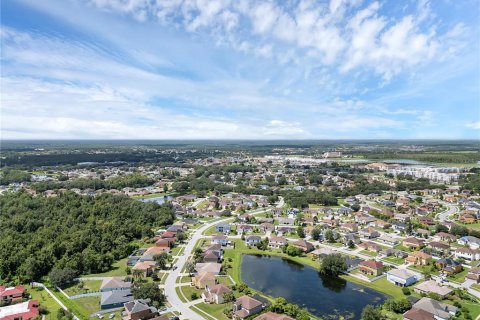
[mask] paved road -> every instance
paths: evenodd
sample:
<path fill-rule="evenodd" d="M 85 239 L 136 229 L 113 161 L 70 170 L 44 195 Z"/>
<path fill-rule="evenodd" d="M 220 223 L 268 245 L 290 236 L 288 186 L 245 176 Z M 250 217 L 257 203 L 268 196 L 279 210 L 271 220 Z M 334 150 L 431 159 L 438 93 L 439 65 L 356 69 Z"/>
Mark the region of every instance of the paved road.
<path fill-rule="evenodd" d="M 184 250 L 182 255 L 177 259 L 176 263 L 177 269 L 168 274 L 165 283 L 165 292 L 168 301 L 172 306 L 175 309 L 181 313 L 183 319 L 196 320 L 204 320 L 206 319 L 189 308 L 189 304 L 181 301 L 175 289 L 176 279 L 180 276 L 181 272 L 185 265 L 189 256 L 191 255 L 197 241 L 205 237 L 201 234 L 212 226 L 229 220 L 232 218 L 225 218 L 227 219 L 216 220 L 206 224 L 195 231 L 192 235 Z M 263 209 L 263 208 L 248 213 L 253 215 L 268 211 L 271 207 Z M 276 207 L 283 207 L 284 203 L 284 199 L 280 197 L 280 200 Z"/>
<path fill-rule="evenodd" d="M 436 217 L 440 222 L 442 222 L 446 221 L 449 217 L 450 216 L 456 213 L 458 209 L 457 206 L 454 205 L 446 202 L 442 202 L 442 204 L 447 206 L 448 208 L 448 209 L 444 211 L 439 213 Z"/>

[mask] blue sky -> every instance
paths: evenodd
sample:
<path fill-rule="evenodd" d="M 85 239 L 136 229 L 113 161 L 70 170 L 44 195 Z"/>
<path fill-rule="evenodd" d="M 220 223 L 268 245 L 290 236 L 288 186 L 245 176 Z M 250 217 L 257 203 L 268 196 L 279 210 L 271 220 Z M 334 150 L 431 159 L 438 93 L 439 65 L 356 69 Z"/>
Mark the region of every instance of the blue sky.
<path fill-rule="evenodd" d="M 327 139 L 394 138 L 409 139 L 480 138 L 480 13 L 477 0 L 393 1 L 340 0 L 323 1 L 197 0 L 2 0 L 1 5 L 1 133 L 2 139 Z"/>

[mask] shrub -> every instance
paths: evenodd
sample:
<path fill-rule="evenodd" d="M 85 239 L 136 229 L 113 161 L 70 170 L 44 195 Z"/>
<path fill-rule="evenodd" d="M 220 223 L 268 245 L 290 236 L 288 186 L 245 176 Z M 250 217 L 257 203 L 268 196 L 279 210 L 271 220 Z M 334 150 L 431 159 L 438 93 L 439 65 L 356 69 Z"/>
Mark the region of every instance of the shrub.
<path fill-rule="evenodd" d="M 406 295 L 410 295 L 411 293 L 409 288 L 405 287 L 403 287 L 402 290 L 403 294 Z"/>

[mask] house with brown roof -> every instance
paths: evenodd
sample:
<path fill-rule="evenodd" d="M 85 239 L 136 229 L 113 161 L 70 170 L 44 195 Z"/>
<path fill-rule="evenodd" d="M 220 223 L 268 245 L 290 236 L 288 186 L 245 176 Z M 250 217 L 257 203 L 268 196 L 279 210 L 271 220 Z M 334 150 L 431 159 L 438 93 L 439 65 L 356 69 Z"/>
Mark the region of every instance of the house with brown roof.
<path fill-rule="evenodd" d="M 368 228 L 361 229 L 359 232 L 359 234 L 365 238 L 370 239 L 378 238 L 380 235 L 380 233 L 375 229 L 371 227 L 366 227 Z"/>
<path fill-rule="evenodd" d="M 409 253 L 408 257 L 405 259 L 407 263 L 409 263 L 415 265 L 425 265 L 429 264 L 432 260 L 432 256 L 424 252 L 418 251 L 414 251 L 416 252 Z"/>
<path fill-rule="evenodd" d="M 411 237 L 404 239 L 402 243 L 403 245 L 404 246 L 410 248 L 410 249 L 419 250 L 423 247 L 424 247 L 424 241 L 413 237 Z"/>
<path fill-rule="evenodd" d="M 288 242 L 285 237 L 280 237 L 272 236 L 274 237 L 270 237 L 269 240 L 268 247 L 276 249 L 278 249 L 288 244 Z"/>
<path fill-rule="evenodd" d="M 453 235 L 448 233 L 442 232 L 440 232 L 436 234 L 432 237 L 437 241 L 451 242 L 455 242 L 456 240 L 456 236 Z"/>
<path fill-rule="evenodd" d="M 379 245 L 373 242 L 369 241 L 366 241 L 360 244 L 359 243 L 359 247 L 364 249 L 365 250 L 376 252 L 380 252 L 382 249 L 383 248 Z"/>
<path fill-rule="evenodd" d="M 480 283 L 480 267 L 474 267 L 470 269 L 469 269 L 468 273 L 466 277 L 467 278 L 473 280 L 477 283 Z"/>
<path fill-rule="evenodd" d="M 465 247 L 463 247 L 455 249 L 454 254 L 457 259 L 460 258 L 462 258 L 466 260 L 473 261 L 480 260 L 480 249 L 473 249 Z"/>
<path fill-rule="evenodd" d="M 223 284 L 217 284 L 211 287 L 209 286 L 205 286 L 205 290 L 202 294 L 202 298 L 205 302 L 209 303 L 220 304 L 224 303 L 224 295 L 227 293 L 231 292 L 232 290 Z"/>
<path fill-rule="evenodd" d="M 435 253 L 440 256 L 447 255 L 450 251 L 450 247 L 449 245 L 442 242 L 432 241 L 427 244 L 427 247 L 431 249 L 433 254 L 435 255 Z"/>
<path fill-rule="evenodd" d="M 197 276 L 192 277 L 192 285 L 199 289 L 203 289 L 207 287 L 212 287 L 216 285 L 216 279 L 214 274 L 207 272 L 201 272 L 196 275 Z"/>
<path fill-rule="evenodd" d="M 313 244 L 303 239 L 300 239 L 292 243 L 293 246 L 301 250 L 306 253 L 310 252 L 310 251 L 314 250 L 314 248 Z"/>
<path fill-rule="evenodd" d="M 240 319 L 242 320 L 250 316 L 260 313 L 264 308 L 264 304 L 260 301 L 246 295 L 238 298 L 233 304 L 232 310 L 234 319 Z"/>
<path fill-rule="evenodd" d="M 358 225 L 355 223 L 345 223 L 340 226 L 340 230 L 344 232 L 353 233 L 358 232 Z"/>
<path fill-rule="evenodd" d="M 446 274 L 455 274 L 461 272 L 463 268 L 461 264 L 458 262 L 450 258 L 444 258 L 440 259 L 435 262 L 435 266 L 442 272 Z"/>
<path fill-rule="evenodd" d="M 147 277 L 151 275 L 155 269 L 156 263 L 152 261 L 148 261 L 142 262 L 138 261 L 132 268 L 132 271 L 134 271 L 138 270 L 142 273 L 143 277 Z"/>
<path fill-rule="evenodd" d="M 377 261 L 373 259 L 371 260 L 362 261 L 359 265 L 359 269 L 362 273 L 370 275 L 375 276 L 381 275 L 383 273 L 384 269 L 383 263 L 381 261 Z"/>

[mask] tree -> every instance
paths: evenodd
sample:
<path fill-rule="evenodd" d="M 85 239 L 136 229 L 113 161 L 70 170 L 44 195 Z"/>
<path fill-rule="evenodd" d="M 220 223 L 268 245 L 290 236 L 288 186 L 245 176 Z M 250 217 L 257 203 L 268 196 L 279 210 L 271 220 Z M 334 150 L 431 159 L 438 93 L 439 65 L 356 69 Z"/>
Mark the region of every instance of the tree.
<path fill-rule="evenodd" d="M 162 270 L 166 269 L 166 266 L 168 262 L 168 254 L 165 252 L 163 252 L 159 254 L 153 256 L 154 261 L 157 263 L 158 267 Z"/>
<path fill-rule="evenodd" d="M 382 320 L 383 318 L 381 311 L 377 308 L 371 305 L 366 305 L 362 311 L 361 318 L 361 320 Z"/>
<path fill-rule="evenodd" d="M 332 230 L 328 229 L 325 233 L 325 240 L 331 243 L 335 242 L 335 238 Z"/>
<path fill-rule="evenodd" d="M 396 313 L 403 313 L 410 309 L 411 307 L 411 303 L 406 299 L 388 299 L 384 304 L 385 309 Z"/>
<path fill-rule="evenodd" d="M 132 288 L 132 293 L 135 299 L 149 299 L 153 302 L 155 306 L 162 306 L 165 301 L 165 297 L 162 291 L 159 289 L 157 284 L 153 283 L 136 283 Z"/>
<path fill-rule="evenodd" d="M 320 269 L 320 273 L 325 275 L 332 276 L 336 277 L 347 270 L 346 258 L 340 254 L 336 253 L 325 256 L 321 261 Z"/>
<path fill-rule="evenodd" d="M 348 246 L 348 248 L 353 249 L 355 248 L 355 243 L 351 240 L 349 240 L 347 244 Z"/>
<path fill-rule="evenodd" d="M 305 234 L 304 229 L 302 226 L 298 226 L 297 229 L 297 233 L 298 237 L 303 238 L 305 238 Z"/>
<path fill-rule="evenodd" d="M 435 233 L 443 232 L 447 233 L 449 232 L 448 227 L 442 224 L 437 224 L 435 227 Z"/>
<path fill-rule="evenodd" d="M 225 302 L 227 302 L 225 303 L 231 302 L 235 300 L 235 296 L 233 292 L 232 291 L 224 293 L 223 297 Z"/>
<path fill-rule="evenodd" d="M 360 205 L 357 203 L 356 203 L 352 205 L 351 208 L 353 210 L 356 212 L 358 212 L 360 209 Z"/>
<path fill-rule="evenodd" d="M 311 233 L 312 239 L 316 241 L 317 241 L 321 238 L 320 237 L 321 232 L 319 228 L 314 228 Z"/>
<path fill-rule="evenodd" d="M 67 268 L 63 269 L 55 268 L 49 273 L 49 278 L 52 285 L 56 287 L 63 287 L 73 282 L 76 276 L 76 272 L 74 270 Z"/>
<path fill-rule="evenodd" d="M 183 232 L 177 232 L 176 236 L 177 240 L 181 243 L 187 238 L 186 234 Z"/>

